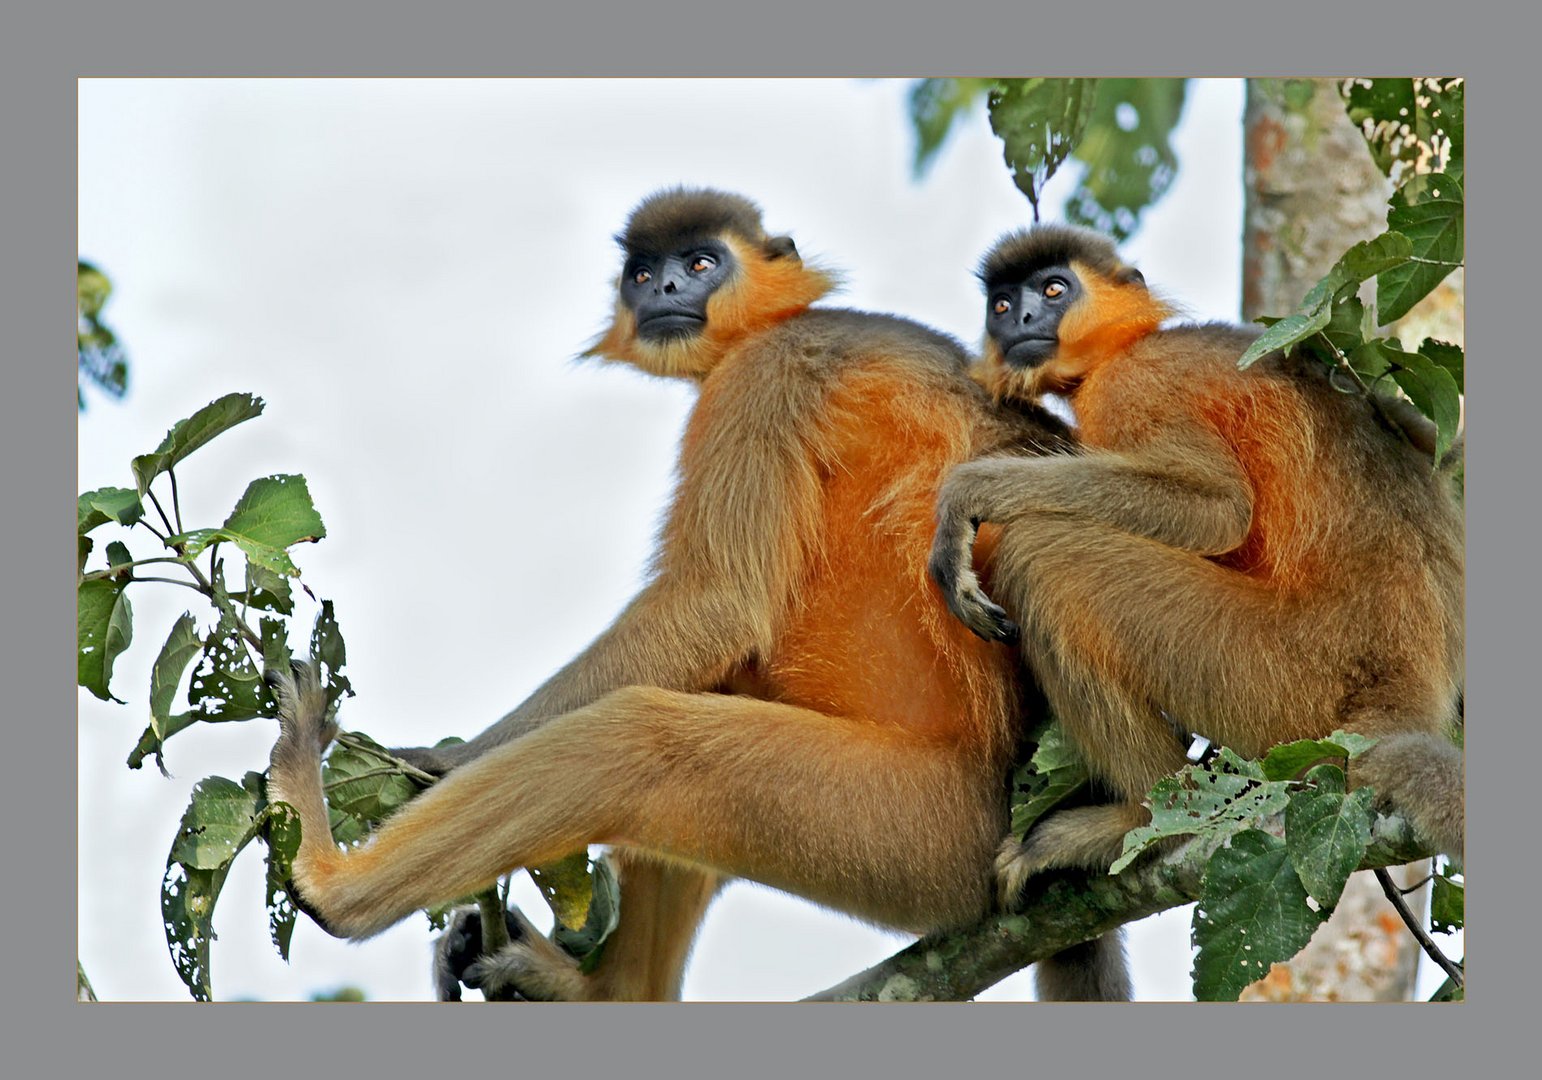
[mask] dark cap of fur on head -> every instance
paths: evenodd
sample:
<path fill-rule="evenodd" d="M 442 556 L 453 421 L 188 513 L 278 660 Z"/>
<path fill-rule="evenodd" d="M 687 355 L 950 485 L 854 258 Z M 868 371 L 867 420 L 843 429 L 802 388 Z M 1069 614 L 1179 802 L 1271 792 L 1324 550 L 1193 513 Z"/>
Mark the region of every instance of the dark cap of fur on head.
<path fill-rule="evenodd" d="M 758 206 L 742 196 L 717 190 L 677 187 L 656 192 L 644 199 L 630 215 L 626 228 L 614 238 L 626 251 L 658 253 L 681 243 L 731 232 L 753 244 L 762 245 L 767 241 Z"/>
<path fill-rule="evenodd" d="M 1058 224 L 1043 224 L 1009 233 L 1000 238 L 982 260 L 976 274 L 987 287 L 1002 283 L 1021 281 L 1037 270 L 1048 266 L 1065 265 L 1074 259 L 1111 278 L 1119 278 L 1134 271 L 1121 260 L 1113 242 L 1103 235 L 1088 229 Z"/>

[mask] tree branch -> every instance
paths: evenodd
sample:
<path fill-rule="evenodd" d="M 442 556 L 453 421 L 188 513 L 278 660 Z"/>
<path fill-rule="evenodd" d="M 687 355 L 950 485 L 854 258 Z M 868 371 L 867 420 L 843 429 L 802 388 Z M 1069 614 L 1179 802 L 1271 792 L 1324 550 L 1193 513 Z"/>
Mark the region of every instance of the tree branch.
<path fill-rule="evenodd" d="M 1199 899 L 1211 845 L 1192 840 L 1168 854 L 1138 861 L 1117 876 L 1070 873 L 1045 876 L 1044 885 L 1020 913 L 989 916 L 969 928 L 928 936 L 873 967 L 806 999 L 814 1001 L 911 1001 L 966 1000 L 1025 966 L 1124 924 Z M 1410 824 L 1398 814 L 1378 815 L 1362 869 L 1375 869 L 1431 857 L 1431 850 L 1414 839 Z"/>

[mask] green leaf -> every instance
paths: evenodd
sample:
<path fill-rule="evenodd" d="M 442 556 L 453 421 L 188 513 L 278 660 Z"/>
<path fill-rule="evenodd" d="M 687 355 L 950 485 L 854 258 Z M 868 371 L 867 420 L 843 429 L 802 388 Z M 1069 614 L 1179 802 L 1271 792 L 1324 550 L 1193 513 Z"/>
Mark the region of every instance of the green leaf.
<path fill-rule="evenodd" d="M 1436 933 L 1450 933 L 1464 928 L 1464 882 L 1457 879 L 1449 870 L 1434 877 L 1430 908 L 1431 928 Z"/>
<path fill-rule="evenodd" d="M 107 487 L 84 493 L 77 498 L 78 533 L 83 535 L 108 522 L 113 522 L 130 527 L 143 516 L 143 507 L 139 496 L 130 489 Z"/>
<path fill-rule="evenodd" d="M 268 913 L 270 936 L 281 958 L 288 960 L 290 940 L 297 917 L 297 910 L 290 894 L 293 862 L 299 848 L 301 832 L 298 814 L 286 803 L 277 803 L 270 806 L 261 834 L 268 848 L 265 880 L 266 884 L 265 900 Z"/>
<path fill-rule="evenodd" d="M 1464 202 L 1460 184 L 1452 178 L 1443 176 L 1418 176 L 1394 194 L 1387 227 L 1410 240 L 1413 261 L 1404 262 L 1381 273 L 1378 280 L 1377 302 L 1381 320 L 1391 324 L 1405 315 L 1464 261 Z"/>
<path fill-rule="evenodd" d="M 1140 214 L 1164 194 L 1177 174 L 1177 157 L 1169 141 L 1185 102 L 1186 80 L 1179 78 L 1107 78 L 1097 80 L 1094 105 L 1082 136 L 1071 153 L 1088 167 L 1066 207 L 1066 219 L 1111 235 L 1117 242 L 1127 239 L 1137 227 Z"/>
<path fill-rule="evenodd" d="M 579 850 L 556 862 L 540 867 L 529 868 L 529 873 L 560 925 L 571 929 L 581 927 L 586 919 L 593 892 L 587 851 Z"/>
<path fill-rule="evenodd" d="M 1343 90 L 1350 119 L 1359 126 L 1368 143 L 1374 160 L 1383 172 L 1391 177 L 1395 167 L 1400 167 L 1399 181 L 1414 173 L 1445 173 L 1460 179 L 1463 172 L 1464 150 L 1464 80 L 1456 78 L 1380 78 L 1346 80 Z"/>
<path fill-rule="evenodd" d="M 223 432 L 262 413 L 265 404 L 259 397 L 243 393 L 232 393 L 218 399 L 173 426 L 154 452 L 134 458 L 132 466 L 137 483 L 137 494 L 142 498 L 154 477 L 173 467 L 196 450 Z"/>
<path fill-rule="evenodd" d="M 1330 908 L 1337 904 L 1349 875 L 1360 865 L 1370 841 L 1373 819 L 1372 802 L 1375 792 L 1365 787 L 1347 795 L 1344 771 L 1334 765 L 1318 765 L 1306 777 L 1314 786 L 1293 792 L 1285 814 L 1287 851 L 1302 884 L 1319 905 Z"/>
<path fill-rule="evenodd" d="M 1430 1002 L 1457 1002 L 1465 1000 L 1464 987 L 1457 985 L 1453 978 L 1448 977 L 1430 998 Z M 1459 962 L 1457 967 L 1462 967 Z"/>
<path fill-rule="evenodd" d="M 305 478 L 299 475 L 279 475 L 252 481 L 223 526 L 217 529 L 201 529 L 171 537 L 169 542 L 180 547 L 184 558 L 197 558 L 211 543 L 227 541 L 235 543 L 250 561 L 271 573 L 289 577 L 298 576 L 298 571 L 284 550 L 296 543 L 319 540 L 326 535 L 324 526 L 311 501 Z"/>
<path fill-rule="evenodd" d="M 1327 917 L 1327 911 L 1313 911 L 1307 904 L 1307 895 L 1287 854 L 1286 841 L 1252 828 L 1234 837 L 1229 847 L 1217 851 L 1210 860 L 1204 878 L 1202 897 L 1194 910 L 1192 937 L 1199 950 L 1194 962 L 1194 994 L 1200 1001 L 1235 1001 L 1244 987 L 1267 974 L 1273 963 L 1286 961 L 1298 952 Z"/>
<path fill-rule="evenodd" d="M 350 844 L 362 841 L 378 823 L 384 820 L 419 792 L 420 788 L 402 772 L 396 771 L 384 749 L 364 735 L 353 731 L 350 738 L 364 744 L 365 750 L 335 743 L 323 765 L 322 778 L 327 795 L 332 835 L 339 843 Z"/>
<path fill-rule="evenodd" d="M 1243 370 L 1271 351 L 1286 349 L 1325 329 L 1331 323 L 1334 305 L 1354 292 L 1362 282 L 1406 261 L 1413 250 L 1408 238 L 1393 232 L 1386 232 L 1373 239 L 1353 245 L 1308 293 L 1298 311 L 1270 326 L 1244 353 L 1237 363 Z"/>
<path fill-rule="evenodd" d="M 78 260 L 77 279 L 77 302 L 78 314 L 83 318 L 96 319 L 111 294 L 112 286 L 108 278 L 94 265 L 83 260 Z"/>
<path fill-rule="evenodd" d="M 196 785 L 168 857 L 161 898 L 164 927 L 174 966 L 196 1000 L 207 1001 L 212 997 L 210 946 L 215 936 L 211 927 L 215 905 L 233 859 L 262 831 L 270 815 L 263 776 L 249 771 L 241 784 L 219 776 L 210 776 Z"/>
<path fill-rule="evenodd" d="M 913 169 L 918 178 L 928 169 L 958 119 L 972 108 L 976 100 L 991 87 L 993 80 L 974 78 L 927 78 L 917 80 L 911 87 L 908 105 L 911 124 L 916 136 L 916 151 Z"/>
<path fill-rule="evenodd" d="M 164 743 L 174 729 L 179 730 L 193 723 L 193 717 L 186 713 L 175 716 L 170 711 L 176 692 L 187 666 L 198 653 L 202 644 L 197 634 L 196 622 L 191 613 L 185 612 L 175 623 L 152 668 L 149 700 L 151 721 L 139 745 L 129 759 L 129 767 L 138 768 L 147 754 L 153 753 L 161 770 L 165 772 L 162 751 Z"/>
<path fill-rule="evenodd" d="M 1301 345 L 1324 363 L 1332 366 L 1337 364 L 1339 353 L 1347 357 L 1363 343 L 1364 306 L 1358 298 L 1351 296 L 1331 305 L 1329 322 L 1320 332 L 1320 336 L 1306 339 Z M 1330 347 L 1315 347 L 1324 340 Z"/>
<path fill-rule="evenodd" d="M 1005 161 L 1019 189 L 1028 197 L 1037 220 L 1039 198 L 1045 183 L 1055 174 L 1081 136 L 1092 111 L 1097 79 L 1030 78 L 1000 81 L 990 93 L 989 108 L 992 130 L 1003 140 Z"/>
<path fill-rule="evenodd" d="M 183 817 L 178 835 L 172 846 L 169 859 L 194 869 L 211 870 L 226 866 L 252 835 L 259 807 L 257 797 L 240 784 L 220 776 L 212 776 L 196 784 L 191 802 Z"/>
<path fill-rule="evenodd" d="M 245 591 L 231 594 L 232 600 L 263 610 L 273 611 L 285 615 L 293 614 L 294 607 L 291 583 L 288 578 L 251 561 L 245 563 Z"/>
<path fill-rule="evenodd" d="M 162 883 L 161 904 L 164 928 L 174 967 L 196 1001 L 212 1000 L 210 945 L 213 939 L 212 920 L 214 907 L 226 876 L 223 870 L 195 870 L 174 862 L 167 867 Z"/>
<path fill-rule="evenodd" d="M 1290 784 L 1268 780 L 1259 764 L 1241 758 L 1224 747 L 1211 764 L 1187 766 L 1174 776 L 1162 779 L 1152 788 L 1147 801 L 1152 813 L 1152 823 L 1132 830 L 1125 836 L 1123 852 L 1110 868 L 1110 873 L 1118 873 L 1147 848 L 1166 837 L 1193 835 L 1203 837 L 1206 843 L 1216 847 L 1230 837 L 1285 809 L 1289 799 Z"/>
<path fill-rule="evenodd" d="M 1292 780 L 1301 777 L 1312 767 L 1325 762 L 1342 763 L 1359 755 L 1375 743 L 1376 739 L 1338 730 L 1326 739 L 1316 740 L 1306 739 L 1273 746 L 1261 761 L 1262 772 L 1269 780 Z"/>
<path fill-rule="evenodd" d="M 77 682 L 100 699 L 126 703 L 109 693 L 109 684 L 115 659 L 132 643 L 132 608 L 125 591 L 129 583 L 127 579 L 96 579 L 82 582 L 77 588 Z"/>
<path fill-rule="evenodd" d="M 1437 431 L 1435 461 L 1440 462 L 1454 442 L 1460 423 L 1461 407 L 1460 392 L 1449 371 L 1420 353 L 1392 352 L 1388 355 L 1393 364 L 1392 377 L 1418 408 L 1435 422 Z"/>
<path fill-rule="evenodd" d="M 1427 357 L 1438 366 L 1450 374 L 1459 392 L 1464 392 L 1464 352 L 1459 346 L 1427 337 L 1419 346 L 1418 352 Z"/>
<path fill-rule="evenodd" d="M 608 862 L 602 857 L 591 864 L 593 872 L 587 877 L 592 888 L 582 926 L 572 929 L 560 923 L 553 930 L 552 939 L 570 954 L 580 960 L 580 970 L 586 974 L 594 972 L 603 954 L 603 945 L 619 923 L 620 895 L 617 880 Z"/>
<path fill-rule="evenodd" d="M 1325 305 L 1311 311 L 1291 314 L 1270 325 L 1248 348 L 1239 359 L 1238 368 L 1245 369 L 1269 353 L 1286 349 L 1297 344 L 1324 329 L 1331 321 L 1331 309 Z"/>
<path fill-rule="evenodd" d="M 212 722 L 244 721 L 260 716 L 276 716 L 275 704 L 233 619 L 223 614 L 214 630 L 207 636 L 202 657 L 192 676 L 188 697 L 197 719 Z"/>
<path fill-rule="evenodd" d="M 322 600 L 310 639 L 310 655 L 320 664 L 323 688 L 329 708 L 334 708 L 343 695 L 354 696 L 350 681 L 341 672 L 346 662 L 346 650 L 344 641 L 335 618 L 333 603 L 329 600 Z"/>
<path fill-rule="evenodd" d="M 77 575 L 83 575 L 90 553 L 94 547 L 91 539 L 84 535 L 78 535 L 77 542 L 78 559 L 77 564 Z"/>
<path fill-rule="evenodd" d="M 1017 769 L 1013 778 L 1011 809 L 1011 831 L 1019 839 L 1024 838 L 1032 825 L 1058 804 L 1088 783 L 1089 775 L 1084 761 L 1067 739 L 1059 724 L 1047 718 L 1032 735 L 1037 747 L 1029 761 Z"/>

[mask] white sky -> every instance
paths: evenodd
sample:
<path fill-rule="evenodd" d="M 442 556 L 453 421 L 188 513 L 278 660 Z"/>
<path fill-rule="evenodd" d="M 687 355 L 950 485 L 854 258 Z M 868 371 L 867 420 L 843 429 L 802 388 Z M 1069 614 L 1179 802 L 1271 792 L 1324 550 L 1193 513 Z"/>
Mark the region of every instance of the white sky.
<path fill-rule="evenodd" d="M 975 342 L 983 308 L 971 269 L 995 236 L 1030 219 L 981 110 L 951 141 L 926 179 L 913 181 L 903 81 L 316 81 L 90 80 L 80 83 L 79 250 L 117 285 L 105 315 L 130 350 L 132 392 L 122 405 L 92 394 L 80 427 L 80 490 L 130 483 L 129 458 L 153 449 L 169 426 L 213 398 L 238 389 L 264 396 L 268 412 L 201 450 L 178 471 L 185 522 L 217 525 L 252 478 L 279 472 L 303 472 L 330 536 L 295 553 L 307 583 L 336 604 L 356 690 L 340 719 L 388 744 L 422 744 L 479 731 L 585 646 L 635 593 L 667 493 L 690 388 L 615 367 L 570 362 L 604 323 L 617 261 L 612 235 L 641 196 L 676 182 L 738 190 L 762 204 L 769 228 L 792 232 L 803 254 L 845 271 L 841 304 L 904 314 Z M 170 780 L 122 765 L 145 723 L 149 667 L 176 615 L 202 598 L 166 585 L 135 588 L 136 642 L 117 662 L 118 707 L 80 692 L 79 955 L 102 999 L 188 999 L 167 955 L 157 903 L 165 856 L 195 780 L 265 767 L 273 724 L 198 726 L 169 743 Z M 1241 83 L 1196 81 L 1177 138 L 1179 180 L 1124 252 L 1196 318 L 1236 319 L 1240 300 Z M 887 956 L 908 941 L 755 885 L 734 883 L 710 911 L 684 984 L 687 999 L 783 1000 L 818 991 Z M 372 999 L 428 999 L 429 933 L 420 915 L 360 946 L 333 941 L 301 917 L 287 967 L 267 942 L 259 849 L 239 858 L 218 905 L 213 965 L 216 998 L 300 999 L 340 985 L 360 985 Z M 1140 999 L 1188 998 L 1187 908 L 1133 925 L 1129 941 Z M 982 997 L 1029 998 L 1030 977 L 1018 974 Z M 520 902 L 543 926 L 550 917 L 531 889 Z M 1051 184 L 1047 218 L 1071 187 L 1067 177 Z"/>

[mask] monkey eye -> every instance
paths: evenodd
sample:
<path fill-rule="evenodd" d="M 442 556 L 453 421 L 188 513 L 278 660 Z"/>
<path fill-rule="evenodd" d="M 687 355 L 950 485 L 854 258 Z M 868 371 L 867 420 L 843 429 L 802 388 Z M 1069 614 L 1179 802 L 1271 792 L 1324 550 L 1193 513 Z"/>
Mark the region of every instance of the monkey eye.
<path fill-rule="evenodd" d="M 699 274 L 704 273 L 718 265 L 717 261 L 714 257 L 704 254 L 700 254 L 695 257 L 689 265 L 689 269 L 693 273 Z"/>
<path fill-rule="evenodd" d="M 1052 279 L 1046 283 L 1042 291 L 1045 297 L 1051 299 L 1057 299 L 1066 293 L 1067 287 L 1064 282 L 1057 279 Z"/>
<path fill-rule="evenodd" d="M 634 284 L 639 285 L 646 284 L 652 277 L 652 272 L 646 267 L 637 267 L 632 274 L 632 280 Z"/>
<path fill-rule="evenodd" d="M 1004 314 L 1010 309 L 1011 305 L 1007 298 L 1003 297 L 997 297 L 992 304 L 992 312 L 997 315 Z"/>

